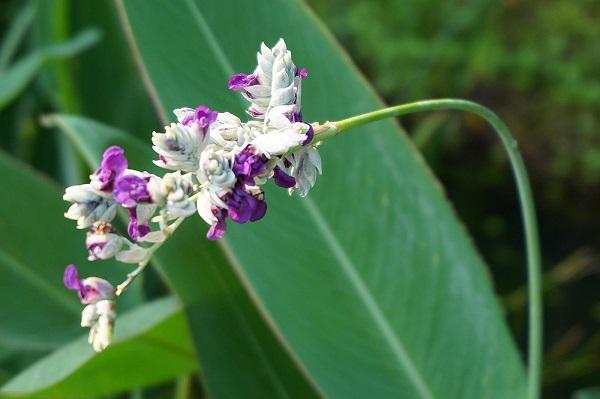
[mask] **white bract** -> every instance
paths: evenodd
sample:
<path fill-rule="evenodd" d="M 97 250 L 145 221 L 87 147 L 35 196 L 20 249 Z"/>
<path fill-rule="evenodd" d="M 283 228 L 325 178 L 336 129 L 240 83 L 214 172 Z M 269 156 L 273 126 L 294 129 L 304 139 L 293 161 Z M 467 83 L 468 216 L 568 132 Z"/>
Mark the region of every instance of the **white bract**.
<path fill-rule="evenodd" d="M 73 203 L 64 215 L 67 219 L 77 220 L 77 228 L 82 229 L 92 226 L 95 222 L 102 221 L 109 222 L 113 220 L 116 214 L 117 205 L 110 194 L 95 189 L 89 184 L 84 184 L 67 187 L 63 196 L 63 200 Z"/>
<path fill-rule="evenodd" d="M 290 195 L 293 191 L 297 191 L 300 196 L 305 197 L 314 185 L 318 174 L 321 174 L 321 158 L 315 146 L 308 146 L 292 153 L 292 154 L 286 158 L 291 162 L 291 174 L 296 180 L 296 186 L 289 189 Z"/>
<path fill-rule="evenodd" d="M 114 301 L 106 299 L 87 305 L 82 312 L 81 327 L 90 327 L 88 341 L 96 352 L 100 352 L 110 345 L 112 340 L 114 321 L 116 317 L 116 305 Z"/>
<path fill-rule="evenodd" d="M 159 160 L 153 161 L 156 165 L 167 169 L 178 170 L 185 172 L 196 172 L 198 168 L 199 155 L 202 143 L 197 128 L 186 126 L 180 123 L 172 123 L 165 127 L 165 133 L 152 132 L 152 136 L 153 150 L 159 154 Z"/>

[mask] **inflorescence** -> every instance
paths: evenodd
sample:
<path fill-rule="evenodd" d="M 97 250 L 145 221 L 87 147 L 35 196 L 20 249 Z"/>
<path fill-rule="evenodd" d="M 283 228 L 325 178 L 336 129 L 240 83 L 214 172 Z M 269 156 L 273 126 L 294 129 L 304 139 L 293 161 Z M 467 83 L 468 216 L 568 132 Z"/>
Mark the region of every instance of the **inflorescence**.
<path fill-rule="evenodd" d="M 276 185 L 305 197 L 314 184 L 317 174 L 321 174 L 321 160 L 315 144 L 313 125 L 303 122 L 301 107 L 301 83 L 308 75 L 307 71 L 296 67 L 282 38 L 272 49 L 263 44 L 257 55 L 258 64 L 252 74 L 234 74 L 228 81 L 229 89 L 238 91 L 250 104 L 246 111 L 252 119 L 245 123 L 229 112 L 218 113 L 203 105 L 173 110 L 178 122 L 166 126 L 164 132 L 152 134 L 153 149 L 159 155 L 154 164 L 172 171 L 161 177 L 149 173 L 130 169 L 123 149 L 113 145 L 105 151 L 99 168 L 91 175 L 89 184 L 68 187 L 63 198 L 72 204 L 64 216 L 77 221 L 78 229 L 87 229 L 86 244 L 90 260 L 115 258 L 120 262 L 138 264 L 138 268 L 129 274 L 126 280 L 115 288 L 107 281 L 93 276 L 80 280 L 75 265 L 68 265 L 63 275 L 66 287 L 78 292 L 81 303 L 86 305 L 82 313 L 81 326 L 90 328 L 89 341 L 97 352 L 110 345 L 116 310 L 115 300 L 145 267 L 153 253 L 184 219 L 196 212 L 210 226 L 206 235 L 209 240 L 217 240 L 225 234 L 228 219 L 239 224 L 261 220 L 267 211 L 264 192 L 261 187 L 272 177 Z M 127 237 L 118 233 L 111 223 L 116 216 L 119 207 L 124 208 L 128 216 Z"/>

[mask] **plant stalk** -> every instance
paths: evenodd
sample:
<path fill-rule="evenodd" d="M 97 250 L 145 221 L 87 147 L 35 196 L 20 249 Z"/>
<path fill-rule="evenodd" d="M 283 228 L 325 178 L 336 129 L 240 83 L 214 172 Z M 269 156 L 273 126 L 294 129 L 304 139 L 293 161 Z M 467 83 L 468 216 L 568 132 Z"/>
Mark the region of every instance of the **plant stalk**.
<path fill-rule="evenodd" d="M 326 129 L 317 129 L 313 142 L 319 143 L 334 137 L 349 129 L 387 118 L 420 112 L 440 110 L 458 110 L 474 113 L 485 119 L 495 130 L 507 151 L 514 177 L 517 185 L 524 231 L 527 256 L 528 295 L 529 301 L 528 312 L 529 320 L 528 343 L 528 399 L 538 399 L 540 395 L 542 352 L 542 318 L 541 265 L 539 239 L 533 197 L 526 169 L 516 142 L 505 123 L 494 113 L 486 107 L 470 101 L 455 99 L 436 99 L 416 102 L 395 106 L 359 115 L 335 122 L 328 122 L 321 126 Z"/>

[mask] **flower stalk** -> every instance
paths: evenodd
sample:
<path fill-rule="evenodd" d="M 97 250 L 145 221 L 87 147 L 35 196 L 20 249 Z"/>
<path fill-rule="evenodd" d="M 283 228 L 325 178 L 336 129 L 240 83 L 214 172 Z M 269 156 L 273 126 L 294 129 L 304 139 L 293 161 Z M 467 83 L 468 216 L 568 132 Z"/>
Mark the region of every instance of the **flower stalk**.
<path fill-rule="evenodd" d="M 390 107 L 359 115 L 335 122 L 328 122 L 322 126 L 329 126 L 316 132 L 313 141 L 317 143 L 326 141 L 353 128 L 384 119 L 420 112 L 440 110 L 455 110 L 473 113 L 485 119 L 494 129 L 500 138 L 507 152 L 517 187 L 521 211 L 525 239 L 527 263 L 528 295 L 528 316 L 529 320 L 528 343 L 528 399 L 537 399 L 540 395 L 542 355 L 542 318 L 541 261 L 538 229 L 535 212 L 533 196 L 525 166 L 516 142 L 507 126 L 495 113 L 479 104 L 469 101 L 457 99 L 436 99 L 415 102 Z"/>

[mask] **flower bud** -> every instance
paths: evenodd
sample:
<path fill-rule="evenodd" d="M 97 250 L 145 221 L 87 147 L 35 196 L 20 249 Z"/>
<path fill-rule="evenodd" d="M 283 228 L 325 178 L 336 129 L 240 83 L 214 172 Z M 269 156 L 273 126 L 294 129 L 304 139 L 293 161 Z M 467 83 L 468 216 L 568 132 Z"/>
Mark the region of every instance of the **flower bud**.
<path fill-rule="evenodd" d="M 157 165 L 167 169 L 176 170 L 180 170 L 184 172 L 196 172 L 198 168 L 198 164 L 200 151 L 204 144 L 204 138 L 199 135 L 193 127 L 184 125 L 180 123 L 173 123 L 165 127 L 165 133 L 161 133 L 153 132 L 152 137 L 153 149 L 159 156 L 159 160 L 153 162 Z"/>
<path fill-rule="evenodd" d="M 167 173 L 163 178 L 153 177 L 148 184 L 148 188 L 153 200 L 159 207 L 164 208 L 162 214 L 166 214 L 166 221 L 176 218 L 189 216 L 195 212 L 196 208 L 195 204 L 189 199 L 189 195 L 193 190 L 192 174 L 183 175 L 178 171 L 174 173 Z"/>
<path fill-rule="evenodd" d="M 88 260 L 92 261 L 99 259 L 108 259 L 116 255 L 120 251 L 123 244 L 123 237 L 113 233 L 112 227 L 109 223 L 103 222 L 96 222 L 89 231 L 86 236 L 86 247 L 89 253 Z"/>
<path fill-rule="evenodd" d="M 96 352 L 99 352 L 105 349 L 111 344 L 113 335 L 114 321 L 116 317 L 116 305 L 114 301 L 110 300 L 102 300 L 83 309 L 81 327 L 90 327 L 90 331 L 88 341 Z"/>
<path fill-rule="evenodd" d="M 228 192 L 235 183 L 236 179 L 235 175 L 231 169 L 230 162 L 226 159 L 222 150 L 216 145 L 209 145 L 203 151 L 200 158 L 198 174 L 198 179 L 201 184 L 208 184 L 210 190 L 220 195 Z"/>

